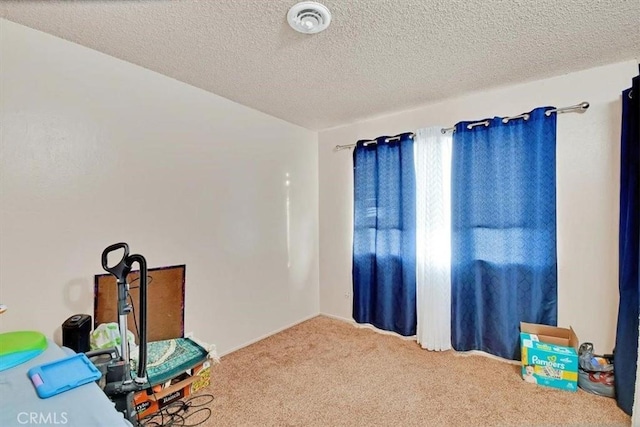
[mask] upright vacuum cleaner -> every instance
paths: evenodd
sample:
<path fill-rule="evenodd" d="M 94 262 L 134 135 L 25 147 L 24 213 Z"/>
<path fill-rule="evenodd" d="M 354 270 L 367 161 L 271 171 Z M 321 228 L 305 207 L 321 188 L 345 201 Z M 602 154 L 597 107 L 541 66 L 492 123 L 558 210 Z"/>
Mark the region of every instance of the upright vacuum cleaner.
<path fill-rule="evenodd" d="M 94 364 L 103 374 L 98 383 L 106 394 L 115 404 L 116 409 L 124 415 L 134 426 L 138 425 L 136 409 L 134 403 L 134 393 L 149 387 L 146 375 L 147 343 L 146 331 L 147 325 L 147 267 L 145 258 L 138 254 L 129 255 L 129 246 L 125 243 L 116 243 L 106 248 L 102 254 L 102 267 L 116 278 L 118 290 L 118 319 L 120 334 L 120 347 L 93 351 L 86 354 Z M 136 262 L 139 266 L 139 328 L 139 354 L 137 374 L 134 379 L 131 371 L 129 345 L 127 335 L 128 331 L 127 316 L 133 309 L 132 305 L 128 303 L 129 287 L 127 277 Z M 124 250 L 122 258 L 118 263 L 112 266 L 108 265 L 108 254 L 119 250 Z"/>

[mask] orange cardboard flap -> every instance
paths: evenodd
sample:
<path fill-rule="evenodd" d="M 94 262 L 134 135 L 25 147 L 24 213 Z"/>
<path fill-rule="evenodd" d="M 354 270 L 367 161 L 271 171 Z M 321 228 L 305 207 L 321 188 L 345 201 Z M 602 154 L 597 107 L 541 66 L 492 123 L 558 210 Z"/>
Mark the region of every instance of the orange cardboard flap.
<path fill-rule="evenodd" d="M 163 389 L 159 392 L 151 394 L 148 399 L 156 401 L 161 399 L 168 395 L 185 387 L 191 384 L 199 378 L 196 376 L 192 376 L 169 386 Z"/>

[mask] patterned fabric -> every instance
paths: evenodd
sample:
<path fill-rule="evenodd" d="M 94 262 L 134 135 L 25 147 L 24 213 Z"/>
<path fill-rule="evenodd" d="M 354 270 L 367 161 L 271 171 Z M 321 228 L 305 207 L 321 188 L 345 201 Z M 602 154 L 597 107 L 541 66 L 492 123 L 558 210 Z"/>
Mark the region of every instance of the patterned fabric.
<path fill-rule="evenodd" d="M 357 323 L 368 323 L 384 330 L 393 331 L 406 336 L 415 335 L 416 326 L 415 213 L 415 186 L 413 142 L 410 134 L 402 134 L 399 140 L 387 142 L 387 137 L 379 137 L 376 144 L 359 141 L 354 152 L 354 227 L 353 260 L 353 317 Z"/>
<path fill-rule="evenodd" d="M 452 181 L 452 344 L 457 351 L 481 350 L 504 358 L 518 360 L 520 356 L 519 325 L 520 321 L 553 325 L 557 322 L 556 204 L 556 114 L 546 117 L 544 108 L 539 108 L 529 113 L 529 119 L 513 119 L 504 124 L 499 117 L 487 120 L 487 124 L 468 128 L 469 122 L 457 123 L 453 140 Z"/>
<path fill-rule="evenodd" d="M 163 383 L 170 380 L 181 373 L 192 368 L 203 361 L 207 358 L 207 351 L 191 340 L 186 338 L 166 340 L 147 343 L 147 374 L 149 383 L 151 386 Z M 132 371 L 137 373 L 137 367 L 135 361 L 132 361 L 133 367 Z"/>
<path fill-rule="evenodd" d="M 452 133 L 443 134 L 440 126 L 417 130 L 415 140 L 416 200 L 416 257 L 417 275 L 416 280 L 417 316 L 417 340 L 424 349 L 441 351 L 451 349 L 451 169 Z"/>
<path fill-rule="evenodd" d="M 632 414 L 637 375 L 639 314 L 640 310 L 640 276 L 639 272 L 640 258 L 640 76 L 633 79 L 633 88 L 624 92 L 622 97 L 623 107 L 621 161 L 621 187 L 620 210 L 619 249 L 619 289 L 620 293 L 614 365 L 616 397 L 619 406 L 628 414 Z"/>
<path fill-rule="evenodd" d="M 114 347 L 120 347 L 121 341 L 120 329 L 118 323 L 113 322 L 111 323 L 102 323 L 90 333 L 90 346 L 91 350 L 104 349 Z M 127 330 L 127 337 L 131 353 L 137 353 L 137 346 L 135 342 L 135 335 L 129 330 Z"/>

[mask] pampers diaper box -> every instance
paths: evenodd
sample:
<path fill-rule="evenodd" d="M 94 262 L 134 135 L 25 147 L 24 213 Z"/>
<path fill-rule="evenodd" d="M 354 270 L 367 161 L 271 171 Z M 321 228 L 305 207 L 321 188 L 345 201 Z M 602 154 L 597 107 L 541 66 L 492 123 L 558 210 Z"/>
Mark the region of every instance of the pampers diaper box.
<path fill-rule="evenodd" d="M 579 343 L 578 339 L 572 328 L 567 329 L 545 325 L 527 323 L 521 322 L 520 326 L 521 332 L 520 337 L 521 345 L 522 375 L 525 382 L 571 391 L 577 391 L 578 371 L 578 355 L 577 351 Z"/>

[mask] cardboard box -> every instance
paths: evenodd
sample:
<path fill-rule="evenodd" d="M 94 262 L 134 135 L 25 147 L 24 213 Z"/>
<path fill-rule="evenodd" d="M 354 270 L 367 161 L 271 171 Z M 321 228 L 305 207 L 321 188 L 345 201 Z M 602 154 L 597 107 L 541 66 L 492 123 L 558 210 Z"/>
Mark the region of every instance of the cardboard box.
<path fill-rule="evenodd" d="M 521 344 L 522 376 L 525 381 L 536 384 L 575 392 L 578 387 L 578 339 L 572 328 L 562 328 L 521 322 L 520 326 L 521 330 L 520 338 Z"/>
<path fill-rule="evenodd" d="M 134 396 L 134 403 L 139 420 L 155 413 L 174 402 L 196 393 L 197 391 L 210 385 L 212 360 L 208 359 L 203 362 L 175 377 L 170 381 L 164 384 L 155 386 L 149 389 L 138 392 Z"/>

